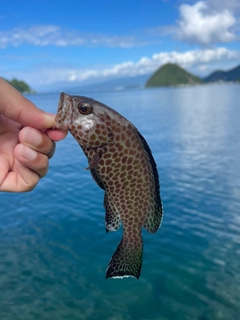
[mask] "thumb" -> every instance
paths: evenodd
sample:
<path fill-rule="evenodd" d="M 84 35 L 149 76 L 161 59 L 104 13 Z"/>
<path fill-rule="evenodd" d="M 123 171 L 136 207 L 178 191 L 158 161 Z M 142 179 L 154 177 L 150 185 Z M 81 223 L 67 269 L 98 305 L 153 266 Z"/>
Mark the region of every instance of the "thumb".
<path fill-rule="evenodd" d="M 30 126 L 42 130 L 50 128 L 55 125 L 55 121 L 53 117 L 35 106 L 32 102 L 23 96 L 15 89 L 9 84 L 7 82 L 0 78 L 0 114 L 4 114 L 8 118 L 25 126 Z"/>

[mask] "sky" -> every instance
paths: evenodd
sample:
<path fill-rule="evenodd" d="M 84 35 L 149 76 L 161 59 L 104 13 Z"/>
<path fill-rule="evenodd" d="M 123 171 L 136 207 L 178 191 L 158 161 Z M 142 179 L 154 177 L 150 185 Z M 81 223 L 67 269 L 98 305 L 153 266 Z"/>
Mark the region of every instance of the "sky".
<path fill-rule="evenodd" d="M 32 0 L 0 0 L 0 76 L 9 80 L 15 78 L 26 81 L 34 89 L 40 91 L 49 91 L 63 85 L 70 86 L 82 85 L 119 78 L 124 78 L 153 73 L 161 66 L 169 62 L 177 64 L 192 73 L 201 77 L 208 75 L 216 69 L 227 70 L 240 64 L 240 0 L 205 0 L 201 1 L 189 0 L 96 0 L 77 1 L 67 0 Z"/>

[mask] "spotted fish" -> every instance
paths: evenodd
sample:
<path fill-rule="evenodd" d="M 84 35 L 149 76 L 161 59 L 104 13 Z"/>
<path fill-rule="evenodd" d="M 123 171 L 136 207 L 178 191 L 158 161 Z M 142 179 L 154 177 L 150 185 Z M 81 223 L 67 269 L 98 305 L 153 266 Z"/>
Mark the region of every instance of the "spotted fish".
<path fill-rule="evenodd" d="M 163 211 L 160 196 L 159 180 L 155 162 L 147 142 L 132 123 L 114 110 L 103 104 L 93 99 L 81 96 L 73 96 L 61 92 L 56 119 L 56 128 L 69 130 L 80 146 L 88 159 L 90 170 L 93 178 L 100 187 L 105 190 L 104 205 L 106 213 L 105 218 L 106 231 L 117 231 L 122 223 L 123 229 L 123 236 L 108 266 L 106 273 L 106 278 L 118 278 L 132 276 L 138 279 L 141 273 L 143 244 L 142 239 L 142 226 L 150 233 L 155 233 L 160 227 Z"/>

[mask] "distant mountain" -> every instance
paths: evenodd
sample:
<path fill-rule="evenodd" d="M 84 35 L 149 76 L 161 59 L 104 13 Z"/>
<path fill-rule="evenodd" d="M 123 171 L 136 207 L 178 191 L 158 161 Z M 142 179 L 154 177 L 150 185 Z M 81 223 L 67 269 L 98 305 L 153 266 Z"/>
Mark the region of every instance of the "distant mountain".
<path fill-rule="evenodd" d="M 226 71 L 218 70 L 212 73 L 208 76 L 204 78 L 203 77 L 203 82 L 207 83 L 211 82 L 226 81 L 226 82 L 231 81 L 240 81 L 240 65 L 236 67 L 235 68 L 228 71 Z"/>
<path fill-rule="evenodd" d="M 141 75 L 132 77 L 117 78 L 105 81 L 98 82 L 94 82 L 84 85 L 83 86 L 82 82 L 78 85 L 74 84 L 74 86 L 64 85 L 61 86 L 63 90 L 69 93 L 74 93 L 83 91 L 86 92 L 91 91 L 89 92 L 111 91 L 116 91 L 139 88 L 143 88 L 146 81 L 149 77 L 149 74 L 145 75 Z"/>
<path fill-rule="evenodd" d="M 159 68 L 149 79 L 146 84 L 146 87 L 148 87 L 171 86 L 189 84 L 199 84 L 203 82 L 200 78 L 189 73 L 182 68 L 175 64 L 168 63 Z"/>

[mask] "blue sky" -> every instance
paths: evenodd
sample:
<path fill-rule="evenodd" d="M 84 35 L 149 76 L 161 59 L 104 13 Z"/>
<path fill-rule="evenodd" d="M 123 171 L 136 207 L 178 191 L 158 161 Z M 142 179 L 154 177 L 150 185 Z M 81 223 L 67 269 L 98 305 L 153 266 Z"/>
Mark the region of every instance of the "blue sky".
<path fill-rule="evenodd" d="M 120 77 L 130 77 L 152 73 L 162 65 L 168 62 L 176 63 L 191 72 L 200 76 L 207 75 L 215 69 L 230 69 L 240 63 L 240 0 L 206 0 L 202 1 L 186 0 L 114 0 L 59 1 L 51 0 L 14 0 L 10 1 L 0 0 L 0 76 L 10 79 L 14 77 L 25 80 L 35 89 L 41 91 L 56 88 L 60 85 L 88 84 Z"/>

